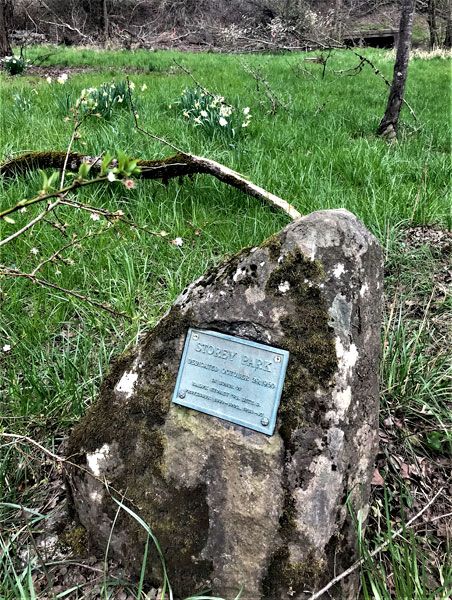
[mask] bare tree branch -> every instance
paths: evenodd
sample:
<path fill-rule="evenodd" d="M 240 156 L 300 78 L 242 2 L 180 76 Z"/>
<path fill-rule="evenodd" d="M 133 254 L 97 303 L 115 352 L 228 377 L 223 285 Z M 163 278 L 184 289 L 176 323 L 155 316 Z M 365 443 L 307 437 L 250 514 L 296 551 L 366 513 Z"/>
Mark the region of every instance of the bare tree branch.
<path fill-rule="evenodd" d="M 7 267 L 3 265 L 0 265 L 0 275 L 27 279 L 38 285 L 56 290 L 73 297 L 88 303 L 96 307 L 106 311 L 115 316 L 119 316 L 125 318 L 130 319 L 129 315 L 121 311 L 118 311 L 105 303 L 99 302 L 87 296 L 73 290 L 68 289 L 36 276 L 31 273 L 26 273 L 14 268 Z"/>
<path fill-rule="evenodd" d="M 394 532 L 379 546 L 370 553 L 367 557 L 372 558 L 387 547 L 395 539 L 404 533 L 408 527 L 409 527 L 427 511 L 430 506 L 434 503 L 437 498 L 443 491 L 445 487 L 441 487 L 437 492 L 421 510 L 408 521 L 405 525 Z M 332 580 L 320 590 L 310 596 L 307 600 L 316 600 L 318 599 L 340 581 L 347 577 L 364 564 L 366 558 L 361 558 L 350 567 Z"/>

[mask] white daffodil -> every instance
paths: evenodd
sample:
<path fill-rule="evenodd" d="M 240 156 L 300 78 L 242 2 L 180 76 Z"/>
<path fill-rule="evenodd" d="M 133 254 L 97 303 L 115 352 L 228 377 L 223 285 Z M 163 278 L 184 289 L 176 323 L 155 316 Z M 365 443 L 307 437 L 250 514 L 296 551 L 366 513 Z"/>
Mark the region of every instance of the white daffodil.
<path fill-rule="evenodd" d="M 110 170 L 107 176 L 108 181 L 113 182 L 117 179 L 116 178 L 115 174 L 111 171 Z"/>
<path fill-rule="evenodd" d="M 144 83 L 141 87 L 141 91 L 143 92 L 147 89 L 147 85 L 145 84 Z"/>
<path fill-rule="evenodd" d="M 231 115 L 232 113 L 232 107 L 224 105 L 221 105 L 220 110 L 220 115 L 224 117 L 227 117 Z"/>
<path fill-rule="evenodd" d="M 57 82 L 62 85 L 65 84 L 68 79 L 68 77 L 67 73 L 63 73 L 57 78 Z"/>
<path fill-rule="evenodd" d="M 100 219 L 100 217 L 98 213 L 91 213 L 90 218 L 94 221 L 99 221 Z"/>
<path fill-rule="evenodd" d="M 208 115 L 207 111 L 203 110 L 202 109 L 200 113 L 201 117 L 206 118 L 208 117 Z"/>
<path fill-rule="evenodd" d="M 249 107 L 245 107 L 243 110 L 243 114 L 246 115 L 248 115 L 250 113 L 250 109 Z"/>
<path fill-rule="evenodd" d="M 219 121 L 220 126 L 225 127 L 228 123 L 228 122 L 224 117 L 220 117 L 218 123 Z"/>
<path fill-rule="evenodd" d="M 6 353 L 10 351 L 11 350 L 11 346 L 10 344 L 6 344 L 2 347 L 2 351 Z"/>

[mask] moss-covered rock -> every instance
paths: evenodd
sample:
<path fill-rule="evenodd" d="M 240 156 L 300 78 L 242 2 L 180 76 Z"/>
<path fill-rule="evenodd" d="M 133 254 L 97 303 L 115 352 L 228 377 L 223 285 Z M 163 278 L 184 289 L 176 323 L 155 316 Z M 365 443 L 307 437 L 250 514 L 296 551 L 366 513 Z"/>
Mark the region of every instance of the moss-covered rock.
<path fill-rule="evenodd" d="M 151 527 L 166 557 L 169 576 L 177 597 L 211 588 L 214 594 L 229 597 L 243 587 L 243 600 L 295 598 L 301 600 L 334 576 L 334 569 L 346 568 L 355 558 L 355 534 L 345 506 L 346 498 L 355 512 L 366 507 L 377 433 L 379 328 L 382 287 L 381 250 L 374 239 L 352 214 L 343 211 L 322 211 L 296 221 L 258 247 L 242 251 L 186 288 L 165 317 L 131 353 L 120 358 L 113 366 L 97 402 L 74 430 L 69 443 L 70 460 L 78 465 L 67 472 L 75 511 L 88 532 L 91 544 L 101 552 L 111 535 L 109 551 L 133 573 L 139 574 L 147 532 L 123 510 L 117 518 L 117 506 L 109 494 L 121 499 Z M 290 357 L 274 435 L 269 436 L 175 404 L 171 400 L 188 327 L 212 330 L 288 350 Z M 163 576 L 155 549 L 150 552 L 147 576 L 156 585 Z M 338 598 L 353 597 L 353 580 L 335 592 Z"/>

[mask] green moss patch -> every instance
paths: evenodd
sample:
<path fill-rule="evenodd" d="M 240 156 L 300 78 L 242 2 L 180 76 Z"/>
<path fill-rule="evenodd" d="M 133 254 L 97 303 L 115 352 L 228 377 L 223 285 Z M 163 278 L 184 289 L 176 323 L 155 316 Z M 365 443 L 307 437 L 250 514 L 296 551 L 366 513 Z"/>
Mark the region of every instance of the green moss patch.
<path fill-rule="evenodd" d="M 290 287 L 283 295 L 293 302 L 292 314 L 280 321 L 285 335 L 284 346 L 291 354 L 279 411 L 279 432 L 290 450 L 292 443 L 292 433 L 302 425 L 307 415 L 313 411 L 321 413 L 321 408 L 308 399 L 318 387 L 326 388 L 337 368 L 337 362 L 332 329 L 328 324 L 329 317 L 327 307 L 319 286 L 325 276 L 320 261 L 311 261 L 298 250 L 285 256 L 281 266 L 272 273 L 266 287 L 267 294 L 282 296 L 279 286 L 288 283 Z"/>

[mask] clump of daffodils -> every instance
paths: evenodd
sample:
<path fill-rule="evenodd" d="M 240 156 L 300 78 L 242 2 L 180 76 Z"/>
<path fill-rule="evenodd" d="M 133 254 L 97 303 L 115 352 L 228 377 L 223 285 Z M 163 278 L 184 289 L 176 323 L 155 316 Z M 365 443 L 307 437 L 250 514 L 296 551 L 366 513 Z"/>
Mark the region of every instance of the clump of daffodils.
<path fill-rule="evenodd" d="M 98 116 L 99 118 L 110 119 L 114 110 L 118 108 L 130 108 L 131 103 L 127 81 L 108 83 L 101 84 L 99 87 L 92 87 L 82 90 L 81 94 L 76 103 L 76 108 L 81 114 Z M 130 81 L 130 94 L 135 88 L 135 84 Z"/>
<path fill-rule="evenodd" d="M 218 95 L 214 95 L 198 87 L 196 88 L 186 88 L 179 99 L 175 104 L 180 107 L 183 116 L 196 127 L 200 127 L 209 134 L 220 133 L 224 134 L 229 137 L 234 137 L 245 128 L 249 126 L 251 116 L 249 107 L 246 107 L 241 110 L 225 102 L 225 97 Z"/>
<path fill-rule="evenodd" d="M 7 56 L 1 60 L 2 65 L 5 70 L 11 75 L 15 75 L 22 74 L 26 69 L 29 63 L 29 61 L 21 57 Z"/>

